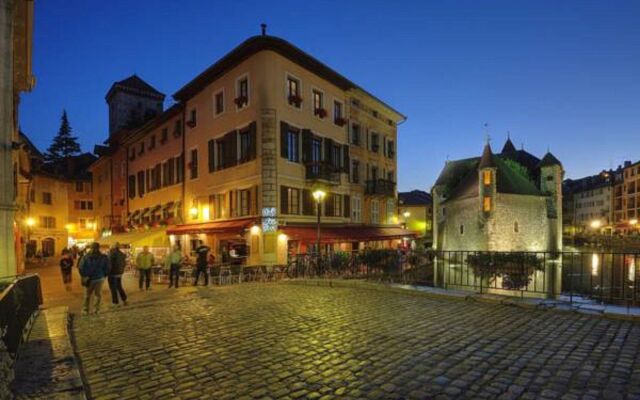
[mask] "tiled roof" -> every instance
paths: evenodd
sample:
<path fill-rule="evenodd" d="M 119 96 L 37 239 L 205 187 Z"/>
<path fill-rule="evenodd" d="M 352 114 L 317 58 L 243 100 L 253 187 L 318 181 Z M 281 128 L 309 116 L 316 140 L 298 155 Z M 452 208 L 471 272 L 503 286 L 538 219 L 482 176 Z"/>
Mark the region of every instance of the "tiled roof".
<path fill-rule="evenodd" d="M 557 165 L 561 166 L 562 165 L 560 161 L 550 152 L 547 152 L 543 158 L 538 165 L 538 167 L 552 166 Z"/>
<path fill-rule="evenodd" d="M 149 84 L 143 80 L 135 74 L 131 76 L 120 81 L 115 82 L 111 87 L 106 96 L 107 101 L 116 89 L 133 92 L 139 94 L 144 95 L 162 100 L 164 99 L 165 95 L 157 90 Z"/>

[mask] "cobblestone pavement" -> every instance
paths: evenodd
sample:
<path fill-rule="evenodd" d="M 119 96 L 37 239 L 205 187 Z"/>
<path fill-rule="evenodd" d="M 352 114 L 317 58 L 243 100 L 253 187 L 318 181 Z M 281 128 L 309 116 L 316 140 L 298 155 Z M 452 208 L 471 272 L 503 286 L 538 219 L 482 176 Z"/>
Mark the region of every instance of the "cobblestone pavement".
<path fill-rule="evenodd" d="M 405 398 L 594 399 L 640 399 L 640 324 L 627 321 L 602 319 L 591 316 L 546 311 L 524 310 L 514 307 L 432 298 L 389 291 L 307 286 L 291 284 L 247 284 L 208 289 L 169 291 L 163 299 L 74 321 L 74 334 L 83 370 L 93 399 L 130 399 L 191 398 L 214 399 L 271 398 L 296 399 L 364 398 L 381 399 Z"/>

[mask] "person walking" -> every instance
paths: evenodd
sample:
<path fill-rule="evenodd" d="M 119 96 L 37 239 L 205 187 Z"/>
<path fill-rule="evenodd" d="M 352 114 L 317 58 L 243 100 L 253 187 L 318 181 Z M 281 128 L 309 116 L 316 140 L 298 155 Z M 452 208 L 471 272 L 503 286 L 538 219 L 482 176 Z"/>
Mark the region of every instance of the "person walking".
<path fill-rule="evenodd" d="M 208 286 L 209 275 L 207 269 L 208 254 L 210 250 L 210 248 L 202 243 L 196 248 L 197 259 L 196 260 L 196 271 L 194 283 L 194 286 L 197 286 L 200 274 L 204 274 L 204 285 Z"/>
<path fill-rule="evenodd" d="M 122 285 L 122 277 L 124 273 L 126 262 L 126 255 L 120 250 L 120 246 L 118 242 L 116 242 L 110 252 L 109 257 L 111 267 L 108 278 L 108 282 L 112 298 L 112 306 L 115 307 L 119 306 L 119 297 L 122 301 L 123 305 L 128 305 L 127 300 L 127 296 Z"/>
<path fill-rule="evenodd" d="M 179 284 L 179 276 L 182 260 L 183 262 L 183 255 L 179 244 L 175 244 L 172 251 L 166 258 L 165 262 L 166 266 L 169 270 L 169 288 L 173 287 L 178 288 Z"/>
<path fill-rule="evenodd" d="M 63 281 L 66 291 L 71 291 L 72 275 L 72 269 L 74 262 L 71 253 L 67 248 L 62 251 L 62 257 L 60 261 L 60 265 Z"/>
<path fill-rule="evenodd" d="M 110 267 L 108 257 L 100 252 L 99 244 L 95 242 L 90 245 L 90 251 L 80 260 L 79 271 L 82 278 L 82 282 L 84 290 L 83 315 L 88 315 L 90 310 L 91 297 L 95 295 L 95 302 L 94 313 L 97 314 L 100 310 L 102 294 L 101 292 L 104 280 L 108 275 Z"/>
<path fill-rule="evenodd" d="M 142 252 L 137 255 L 136 262 L 136 267 L 139 273 L 139 289 L 143 291 L 143 283 L 146 289 L 146 290 L 150 290 L 151 276 L 151 268 L 154 264 L 154 259 L 153 254 L 149 252 L 148 246 L 144 246 Z"/>

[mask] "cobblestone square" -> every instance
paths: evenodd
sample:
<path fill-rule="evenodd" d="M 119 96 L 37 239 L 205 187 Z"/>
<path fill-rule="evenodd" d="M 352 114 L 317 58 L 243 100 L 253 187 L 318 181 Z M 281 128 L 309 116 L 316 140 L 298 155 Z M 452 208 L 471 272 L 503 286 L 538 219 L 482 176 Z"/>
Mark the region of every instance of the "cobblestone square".
<path fill-rule="evenodd" d="M 205 398 L 210 399 L 273 398 L 289 399 L 310 398 L 360 398 L 383 399 L 404 398 L 597 399 L 640 399 L 640 324 L 621 320 L 609 320 L 591 316 L 547 311 L 524 310 L 513 307 L 434 298 L 391 291 L 309 286 L 290 284 L 248 284 L 189 291 L 167 291 L 166 297 L 86 318 L 75 317 L 73 331 L 84 374 L 92 396 L 97 399 Z"/>

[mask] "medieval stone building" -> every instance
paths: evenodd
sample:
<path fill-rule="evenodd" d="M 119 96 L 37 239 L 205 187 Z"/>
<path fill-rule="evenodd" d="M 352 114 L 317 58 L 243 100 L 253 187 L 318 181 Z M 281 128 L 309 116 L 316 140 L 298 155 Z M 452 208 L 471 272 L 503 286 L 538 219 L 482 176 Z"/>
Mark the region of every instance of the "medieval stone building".
<path fill-rule="evenodd" d="M 433 210 L 434 249 L 443 250 L 504 251 L 557 251 L 562 249 L 562 189 L 563 167 L 559 160 L 549 152 L 541 159 L 523 150 L 517 150 L 509 138 L 500 153 L 495 155 L 487 142 L 481 157 L 477 157 L 447 162 L 432 190 Z"/>

